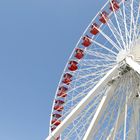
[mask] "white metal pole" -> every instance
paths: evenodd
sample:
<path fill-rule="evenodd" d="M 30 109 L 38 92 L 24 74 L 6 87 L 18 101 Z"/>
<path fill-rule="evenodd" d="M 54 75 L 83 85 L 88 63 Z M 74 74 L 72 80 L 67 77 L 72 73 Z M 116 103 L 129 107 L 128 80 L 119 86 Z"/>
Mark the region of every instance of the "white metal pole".
<path fill-rule="evenodd" d="M 106 93 L 103 97 L 99 105 L 93 118 L 85 135 L 83 139 L 84 140 L 92 140 L 93 138 L 92 139 L 93 133 L 95 130 L 99 120 L 100 120 L 100 119 L 106 108 L 106 107 L 112 96 L 112 92 L 113 93 L 116 86 L 115 87 L 115 83 L 112 83 L 114 84 L 110 86 L 106 92 Z"/>
<path fill-rule="evenodd" d="M 127 119 L 127 104 L 128 100 L 126 95 L 125 109 L 124 122 L 124 135 L 123 139 L 126 140 L 126 131 Z"/>

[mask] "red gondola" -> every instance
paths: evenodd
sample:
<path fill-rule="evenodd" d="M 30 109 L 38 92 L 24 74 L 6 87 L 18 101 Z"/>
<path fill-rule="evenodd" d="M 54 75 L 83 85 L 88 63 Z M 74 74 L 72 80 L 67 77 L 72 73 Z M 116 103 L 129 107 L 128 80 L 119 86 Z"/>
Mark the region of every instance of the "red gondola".
<path fill-rule="evenodd" d="M 110 4 L 110 10 L 113 11 L 117 11 L 119 8 L 119 2 L 118 4 L 117 0 L 112 0 L 112 2 Z"/>
<path fill-rule="evenodd" d="M 101 21 L 104 25 L 108 20 L 108 13 L 105 11 L 103 11 L 100 15 L 100 19 L 99 17 L 100 23 Z"/>
<path fill-rule="evenodd" d="M 60 86 L 57 96 L 62 97 L 63 97 L 63 98 L 67 96 L 67 93 L 66 93 L 68 89 L 69 88 L 67 88 L 63 86 L 61 88 Z"/>
<path fill-rule="evenodd" d="M 57 118 L 61 118 L 63 116 L 60 114 L 53 114 L 53 117 Z"/>
<path fill-rule="evenodd" d="M 60 105 L 56 105 L 55 107 L 54 105 L 54 110 L 58 111 L 59 112 L 63 111 L 64 107 Z"/>
<path fill-rule="evenodd" d="M 60 87 L 59 88 L 59 92 L 67 92 L 68 88 L 64 86 Z"/>
<path fill-rule="evenodd" d="M 57 96 L 65 98 L 67 95 L 66 93 L 58 93 Z"/>
<path fill-rule="evenodd" d="M 62 122 L 60 120 L 54 119 L 53 119 L 51 123 L 52 124 L 56 126 L 57 126 Z"/>
<path fill-rule="evenodd" d="M 55 103 L 59 105 L 61 105 L 65 103 L 63 100 L 55 100 Z"/>
<path fill-rule="evenodd" d="M 83 40 L 82 45 L 86 47 L 90 46 L 91 44 L 91 38 L 87 35 L 83 37 Z"/>
<path fill-rule="evenodd" d="M 72 80 L 72 75 L 68 73 L 66 73 L 63 78 L 63 81 L 62 82 L 68 85 L 69 85 Z"/>
<path fill-rule="evenodd" d="M 83 58 L 84 54 L 84 51 L 82 49 L 78 48 L 77 48 L 75 52 L 75 56 L 78 60 L 79 59 Z"/>
<path fill-rule="evenodd" d="M 70 66 L 67 68 L 71 71 L 76 71 L 78 68 L 77 64 L 79 64 L 75 61 L 71 61 L 69 62 Z"/>
<path fill-rule="evenodd" d="M 57 127 L 51 127 L 51 131 L 54 131 L 56 128 Z"/>
<path fill-rule="evenodd" d="M 98 25 L 95 23 L 91 25 L 91 28 L 90 33 L 94 35 L 98 34 L 99 32 L 98 27 L 99 29 L 99 25 Z"/>

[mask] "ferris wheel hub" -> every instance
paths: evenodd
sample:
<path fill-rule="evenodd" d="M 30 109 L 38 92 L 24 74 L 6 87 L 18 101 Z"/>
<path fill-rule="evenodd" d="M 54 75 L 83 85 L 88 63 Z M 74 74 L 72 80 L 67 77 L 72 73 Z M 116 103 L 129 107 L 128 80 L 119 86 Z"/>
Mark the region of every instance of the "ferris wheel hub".
<path fill-rule="evenodd" d="M 128 52 L 130 51 L 122 50 L 118 53 L 117 57 L 116 61 L 117 59 L 117 63 L 119 63 L 124 60 L 127 56 L 129 56 L 130 53 Z"/>
<path fill-rule="evenodd" d="M 126 59 L 126 57 L 131 57 L 134 61 L 139 62 L 140 62 L 140 38 L 131 48 L 131 50 L 127 49 L 129 50 L 121 50 L 118 54 L 116 59 L 117 63 L 119 63 Z"/>

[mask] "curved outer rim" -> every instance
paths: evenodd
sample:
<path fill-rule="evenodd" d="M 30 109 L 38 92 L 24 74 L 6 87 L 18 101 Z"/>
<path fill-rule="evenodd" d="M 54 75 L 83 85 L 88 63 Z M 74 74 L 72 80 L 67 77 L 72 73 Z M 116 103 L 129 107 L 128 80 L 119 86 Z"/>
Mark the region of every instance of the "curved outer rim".
<path fill-rule="evenodd" d="M 75 47 L 76 49 L 78 45 L 79 46 L 80 43 L 83 36 L 86 35 L 87 32 L 91 25 L 98 17 L 101 12 L 110 2 L 110 0 L 107 0 L 107 1 L 102 7 L 99 11 L 91 21 L 87 27 L 84 31 L 77 43 L 74 48 L 69 58 L 68 59 L 66 64 L 62 73 L 58 84 L 57 87 L 55 94 L 55 95 L 52 107 L 50 119 L 49 132 L 50 135 L 51 131 L 51 122 L 53 117 L 52 116 L 54 109 L 53 109 L 55 104 L 55 100 L 57 96 L 57 92 L 59 88 L 59 84 L 60 85 L 62 81 L 63 75 L 66 71 L 67 70 L 69 59 L 70 61 L 75 51 Z M 105 24 L 101 23 L 100 27 L 101 29 L 102 25 L 103 25 Z M 91 35 L 93 36 L 92 40 L 94 37 L 98 37 L 95 35 Z M 111 16 L 113 12 L 112 12 L 108 15 Z M 82 61 L 81 59 L 80 61 Z M 121 2 L 120 3 L 121 5 Z"/>

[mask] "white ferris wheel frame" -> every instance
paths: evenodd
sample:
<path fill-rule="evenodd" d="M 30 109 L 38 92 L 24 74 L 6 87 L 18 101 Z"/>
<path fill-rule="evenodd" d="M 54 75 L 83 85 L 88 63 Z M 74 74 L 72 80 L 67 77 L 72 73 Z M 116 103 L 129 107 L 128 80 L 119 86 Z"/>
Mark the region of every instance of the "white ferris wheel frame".
<path fill-rule="evenodd" d="M 61 134 L 64 130 L 81 112 L 92 99 L 93 99 L 94 95 L 96 95 L 100 89 L 104 88 L 107 85 L 109 85 L 110 81 L 114 80 L 117 81 L 118 74 L 120 70 L 120 64 L 118 63 L 115 67 L 110 70 L 97 84 L 78 104 L 61 123 L 54 131 L 50 133 L 50 135 L 45 139 L 48 140 L 55 140 L 58 136 L 62 135 Z M 102 99 L 98 107 L 97 108 L 96 112 L 84 136 L 83 140 L 90 140 L 91 138 L 92 133 L 96 127 L 98 121 L 102 113 L 105 108 L 106 104 L 107 104 L 112 92 L 113 92 L 115 85 L 115 83 L 111 83 L 111 84 Z M 114 11 L 114 14 L 117 24 L 122 42 L 125 47 L 126 50 L 130 48 L 129 44 L 132 44 L 128 41 L 131 41 L 132 37 L 130 40 L 129 38 L 132 33 L 132 26 L 130 29 L 130 35 L 126 27 L 126 20 L 124 20 L 125 27 L 126 41 L 127 42 L 124 42 L 120 26 L 119 22 Z M 140 74 L 140 65 L 130 57 L 126 57 L 123 61 L 124 62 L 123 64 L 127 65 L 137 73 Z M 119 51 L 122 49 L 120 43 L 119 45 L 119 40 L 116 39 L 118 46 L 117 47 L 116 43 L 111 40 L 103 31 L 99 29 L 100 33 Z M 100 13 L 100 11 L 91 22 L 84 32 L 80 39 L 79 40 L 76 46 L 80 43 L 80 41 L 85 33 L 86 33 L 92 23 L 97 17 Z M 108 137 L 107 140 L 112 140 L 113 137 L 115 132 L 115 128 L 114 130 L 113 128 Z M 108 49 L 105 46 L 94 40 L 94 43 L 102 48 Z M 127 107 L 127 103 L 125 106 L 125 111 L 124 113 L 125 117 L 125 122 L 127 117 L 126 113 Z M 109 26 L 111 25 L 107 23 L 107 25 L 112 32 L 113 34 L 112 28 Z M 101 12 L 108 3 L 108 0 L 101 10 Z M 123 9 L 124 17 L 125 19 L 125 6 Z M 133 35 L 133 38 L 136 38 L 138 31 L 137 33 Z M 126 135 L 124 132 L 124 140 L 126 139 Z M 134 30 L 136 30 L 136 26 L 138 25 L 134 25 Z M 137 24 L 137 21 L 130 21 Z M 67 67 L 67 64 L 64 70 L 65 71 Z M 125 127 L 124 131 L 126 131 L 126 124 Z M 133 1 L 135 0 L 131 0 L 133 5 Z M 90 40 L 93 41 L 93 38 Z M 119 123 L 119 119 L 118 117 L 118 121 Z M 115 35 L 113 36 L 116 38 Z M 131 19 L 134 20 L 134 18 Z M 74 53 L 73 51 L 72 55 Z"/>
<path fill-rule="evenodd" d="M 47 140 L 53 140 L 59 136 L 64 130 L 78 115 L 86 106 L 92 100 L 94 96 L 99 91 L 113 80 L 117 81 L 117 78 L 115 77 L 118 77 L 119 70 L 122 65 L 121 66 L 118 64 L 107 73 L 99 82 L 82 100 L 80 102 L 71 112 L 62 122 L 46 139 Z M 101 115 L 103 110 L 104 110 L 106 105 L 108 102 L 112 92 L 114 88 L 114 84 L 112 83 L 106 93 L 103 97 L 100 103 L 92 120 L 84 137 L 83 140 L 91 140 L 92 133 L 94 130 L 99 119 Z M 126 57 L 125 60 L 122 61 L 125 62 L 124 65 L 127 65 L 132 69 L 139 74 L 140 74 L 140 65 L 136 62 L 130 57 Z M 126 107 L 127 109 L 127 106 Z"/>

